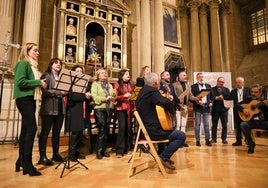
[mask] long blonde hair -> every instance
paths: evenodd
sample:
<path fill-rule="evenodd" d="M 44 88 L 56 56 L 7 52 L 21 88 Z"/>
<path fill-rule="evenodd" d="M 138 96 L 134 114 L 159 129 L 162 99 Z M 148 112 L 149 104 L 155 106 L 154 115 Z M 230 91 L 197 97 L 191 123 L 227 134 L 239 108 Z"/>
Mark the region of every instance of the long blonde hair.
<path fill-rule="evenodd" d="M 30 43 L 27 43 L 23 46 L 22 47 L 20 54 L 18 59 L 19 61 L 24 60 L 28 62 L 30 62 L 30 58 L 28 52 L 35 46 L 37 46 L 37 44 L 32 42 L 28 42 Z"/>

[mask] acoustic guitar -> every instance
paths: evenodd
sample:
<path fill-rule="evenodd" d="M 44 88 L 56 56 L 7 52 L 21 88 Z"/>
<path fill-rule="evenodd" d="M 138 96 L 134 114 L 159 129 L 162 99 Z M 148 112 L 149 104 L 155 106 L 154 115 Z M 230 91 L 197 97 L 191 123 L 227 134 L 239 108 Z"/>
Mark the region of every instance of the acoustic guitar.
<path fill-rule="evenodd" d="M 252 100 L 250 103 L 246 104 L 241 104 L 241 105 L 244 109 L 248 109 L 250 113 L 247 115 L 243 112 L 238 111 L 239 117 L 240 117 L 242 121 L 248 121 L 255 115 L 259 113 L 260 113 L 260 109 L 259 108 L 262 103 L 261 101 L 257 100 Z"/>
<path fill-rule="evenodd" d="M 165 110 L 162 106 L 157 105 L 156 108 L 157 113 L 160 123 L 161 126 L 164 131 L 172 130 L 172 119 L 170 113 Z M 169 86 L 167 85 L 165 85 L 165 89 L 166 87 L 167 92 L 165 97 L 168 98 L 169 98 L 170 92 L 171 92 Z"/>

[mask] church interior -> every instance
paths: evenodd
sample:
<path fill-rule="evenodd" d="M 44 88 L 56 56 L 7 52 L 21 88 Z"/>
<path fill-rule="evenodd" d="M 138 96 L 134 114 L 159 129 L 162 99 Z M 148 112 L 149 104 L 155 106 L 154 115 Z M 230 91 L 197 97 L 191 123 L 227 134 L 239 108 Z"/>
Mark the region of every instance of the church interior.
<path fill-rule="evenodd" d="M 118 73 L 123 69 L 129 70 L 133 83 L 139 75 L 142 67 L 149 66 L 152 72 L 159 74 L 165 70 L 170 72 L 172 82 L 176 82 L 179 71 L 187 71 L 189 85 L 195 84 L 195 73 L 202 72 L 211 75 L 207 81 L 214 87 L 218 76 L 224 76 L 228 82 L 225 86 L 231 89 L 235 86 L 235 78 L 240 76 L 245 78 L 245 85 L 249 87 L 255 84 L 259 84 L 263 86 L 266 98 L 268 93 L 268 0 L 114 0 L 0 0 L 0 74 L 1 78 L 0 107 L 0 165 L 2 170 L 0 174 L 0 187 L 43 187 L 47 186 L 58 187 L 169 187 L 266 187 L 268 183 L 268 149 L 267 132 L 254 132 L 257 145 L 255 155 L 247 155 L 246 150 L 246 145 L 236 148 L 231 145 L 216 144 L 209 148 L 204 145 L 200 148 L 196 147 L 193 133 L 194 121 L 193 115 L 189 117 L 187 124 L 188 128 L 186 133 L 190 147 L 180 149 L 173 158 L 177 167 L 176 171 L 168 173 L 168 179 L 163 178 L 156 165 L 151 161 L 148 169 L 130 178 L 128 176 L 130 154 L 119 160 L 113 155 L 108 159 L 97 161 L 94 154 L 89 154 L 85 145 L 87 157 L 83 162 L 89 169 L 87 170 L 78 165 L 70 169 L 66 169 L 64 176 L 60 178 L 61 167 L 55 170 L 55 166 L 49 167 L 36 166 L 44 175 L 30 178 L 14 171 L 18 150 L 17 145 L 21 119 L 13 97 L 14 73 L 13 69 L 18 61 L 21 46 L 28 42 L 38 43 L 39 53 L 39 71 L 44 73 L 50 60 L 55 57 L 60 58 L 63 62 L 63 67 L 68 70 L 77 65 L 82 66 L 87 74 L 94 80 L 96 71 L 102 68 L 107 70 L 110 83 L 118 81 Z M 67 153 L 68 138 L 62 130 L 61 143 L 61 153 Z M 228 123 L 228 138 L 231 142 L 235 140 L 231 114 Z M 37 134 L 33 160 L 38 160 Z M 114 135 L 111 136 L 112 143 Z"/>

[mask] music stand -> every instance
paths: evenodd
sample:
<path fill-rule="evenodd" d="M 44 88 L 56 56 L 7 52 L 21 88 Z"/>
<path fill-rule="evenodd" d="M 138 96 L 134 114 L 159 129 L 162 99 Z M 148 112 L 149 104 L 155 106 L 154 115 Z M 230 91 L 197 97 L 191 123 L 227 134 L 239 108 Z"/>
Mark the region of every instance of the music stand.
<path fill-rule="evenodd" d="M 68 70 L 63 68 L 59 76 L 59 80 L 56 83 L 54 87 L 54 89 L 55 89 L 68 92 L 68 95 L 72 95 L 73 92 L 78 93 L 85 93 L 87 84 L 90 78 L 90 76 L 80 73 L 73 71 Z M 64 164 L 60 178 L 62 178 L 65 168 L 70 169 L 75 166 L 79 164 L 83 166 L 85 169 L 89 169 L 77 159 L 73 165 L 71 167 L 70 164 L 70 158 L 69 154 L 70 150 L 70 136 L 71 130 L 69 130 L 69 138 L 68 149 L 68 153 L 67 157 L 64 158 L 63 161 L 58 164 L 55 168 L 56 169 L 62 164 Z M 67 107 L 69 104 L 70 100 L 68 100 Z"/>

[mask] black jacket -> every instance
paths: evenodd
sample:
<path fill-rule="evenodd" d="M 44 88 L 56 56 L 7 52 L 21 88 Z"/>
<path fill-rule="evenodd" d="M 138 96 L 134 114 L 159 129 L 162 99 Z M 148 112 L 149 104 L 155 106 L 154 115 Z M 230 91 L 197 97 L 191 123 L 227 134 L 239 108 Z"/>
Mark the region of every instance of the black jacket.
<path fill-rule="evenodd" d="M 233 89 L 232 89 L 230 94 L 230 98 L 232 99 L 234 104 L 233 113 L 235 123 L 240 123 L 241 121 L 241 120 L 238 114 L 238 111 L 237 107 L 238 103 L 237 88 Z M 250 96 L 251 95 L 250 90 L 250 88 L 246 87 L 244 87 L 243 90 L 243 100 L 244 100 Z"/>
<path fill-rule="evenodd" d="M 204 108 L 208 110 L 208 111 L 210 110 L 208 105 L 209 105 L 210 102 L 211 104 L 213 97 L 211 91 L 207 96 L 207 104 L 204 104 L 203 106 L 195 102 L 193 103 L 194 105 L 194 111 L 198 112 L 202 112 L 200 111 L 204 110 Z M 191 91 L 194 96 L 196 96 L 200 93 L 199 84 L 197 83 L 193 84 L 191 87 Z M 211 89 L 211 85 L 206 83 L 205 84 L 206 89 Z"/>
<path fill-rule="evenodd" d="M 213 96 L 213 100 L 212 113 L 215 112 L 224 112 L 229 111 L 224 107 L 224 103 L 223 100 L 216 100 L 215 98 L 218 96 L 223 95 L 223 98 L 227 100 L 230 100 L 230 90 L 226 87 L 221 87 L 215 86 L 214 88 L 213 86 L 211 92 Z"/>
<path fill-rule="evenodd" d="M 161 95 L 159 91 L 156 88 L 146 85 L 141 89 L 136 101 L 136 108 L 152 140 L 164 139 L 168 139 L 168 137 L 171 132 L 172 131 L 163 131 L 160 124 L 157 113 L 156 109 L 156 105 L 159 105 L 172 114 L 176 113 L 175 112 L 173 102 L 166 98 Z"/>

